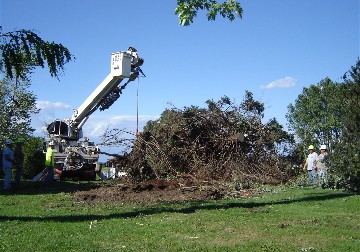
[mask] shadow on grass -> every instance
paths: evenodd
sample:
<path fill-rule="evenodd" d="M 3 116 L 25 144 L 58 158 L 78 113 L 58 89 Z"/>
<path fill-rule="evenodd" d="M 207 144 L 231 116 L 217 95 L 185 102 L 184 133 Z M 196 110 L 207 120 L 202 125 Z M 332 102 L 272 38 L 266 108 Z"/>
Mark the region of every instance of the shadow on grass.
<path fill-rule="evenodd" d="M 236 202 L 224 203 L 220 202 L 217 204 L 209 201 L 199 202 L 192 202 L 190 207 L 174 208 L 173 205 L 165 205 L 127 212 L 121 213 L 116 213 L 105 215 L 67 215 L 43 217 L 11 216 L 0 216 L 0 221 L 17 221 L 30 222 L 34 221 L 39 222 L 46 222 L 50 221 L 59 222 L 77 222 L 112 219 L 125 218 L 134 218 L 140 216 L 145 216 L 163 213 L 179 213 L 190 214 L 200 210 L 213 210 L 237 208 L 244 208 L 249 209 L 261 207 L 269 205 L 285 205 L 294 203 L 316 201 L 322 201 L 334 199 L 350 197 L 350 196 L 357 195 L 356 193 L 347 193 L 343 193 L 319 194 L 312 196 L 290 199 L 283 199 L 275 201 L 263 202 Z"/>
<path fill-rule="evenodd" d="M 70 193 L 78 191 L 85 191 L 100 187 L 106 183 L 109 184 L 109 181 L 103 182 L 105 181 L 54 181 L 50 183 L 40 182 L 33 182 L 29 180 L 21 181 L 19 189 L 15 190 L 12 189 L 8 191 L 0 190 L 0 195 L 30 195 L 51 194 L 55 194 L 64 192 L 66 193 Z M 3 180 L 0 180 L 0 184 L 3 185 Z"/>

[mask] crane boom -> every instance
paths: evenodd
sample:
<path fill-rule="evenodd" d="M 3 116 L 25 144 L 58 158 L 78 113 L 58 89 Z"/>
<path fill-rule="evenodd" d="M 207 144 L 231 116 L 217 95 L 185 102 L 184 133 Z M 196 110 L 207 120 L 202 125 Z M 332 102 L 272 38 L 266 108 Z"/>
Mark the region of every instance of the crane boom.
<path fill-rule="evenodd" d="M 132 81 L 136 79 L 141 71 L 140 67 L 143 63 L 143 59 L 139 57 L 136 49 L 130 47 L 127 52 L 122 51 L 113 53 L 111 57 L 111 72 L 104 80 L 83 103 L 72 115 L 71 119 L 64 119 L 64 121 L 60 121 L 58 120 L 52 123 L 48 127 L 49 134 L 59 135 L 61 138 L 76 141 L 82 137 L 82 127 L 92 113 L 96 111 L 100 106 L 100 110 L 104 110 L 108 108 L 119 98 L 122 91 L 130 81 Z M 121 86 L 118 85 L 126 78 L 128 78 L 127 82 Z"/>
<path fill-rule="evenodd" d="M 104 97 L 106 97 L 113 89 L 117 87 L 120 82 L 125 78 L 130 78 L 131 62 L 132 55 L 126 52 L 120 52 L 118 53 L 113 53 L 112 56 L 111 72 L 97 88 L 93 92 L 75 112 L 72 117 L 72 119 L 75 124 L 79 124 L 81 122 L 93 112 L 98 106 Z"/>

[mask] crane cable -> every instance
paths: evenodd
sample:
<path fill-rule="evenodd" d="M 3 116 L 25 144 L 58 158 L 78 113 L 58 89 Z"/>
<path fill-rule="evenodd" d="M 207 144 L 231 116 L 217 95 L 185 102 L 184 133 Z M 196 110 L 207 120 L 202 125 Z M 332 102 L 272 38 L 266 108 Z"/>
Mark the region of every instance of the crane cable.
<path fill-rule="evenodd" d="M 136 104 L 137 109 L 136 120 L 136 137 L 138 137 L 139 129 L 138 130 L 139 126 L 139 113 L 138 115 L 139 109 L 138 103 L 139 89 L 140 77 L 138 74 L 137 79 L 138 79 L 137 94 L 136 93 L 137 97 Z M 139 65 L 136 69 L 144 76 L 142 77 L 146 77 L 146 76 L 141 69 Z"/>
<path fill-rule="evenodd" d="M 136 114 L 136 137 L 138 137 L 138 133 L 139 121 L 139 114 L 138 116 L 139 109 L 138 102 L 139 86 L 139 82 L 140 78 L 138 76 L 137 80 L 138 79 L 137 94 L 136 105 L 137 109 Z"/>

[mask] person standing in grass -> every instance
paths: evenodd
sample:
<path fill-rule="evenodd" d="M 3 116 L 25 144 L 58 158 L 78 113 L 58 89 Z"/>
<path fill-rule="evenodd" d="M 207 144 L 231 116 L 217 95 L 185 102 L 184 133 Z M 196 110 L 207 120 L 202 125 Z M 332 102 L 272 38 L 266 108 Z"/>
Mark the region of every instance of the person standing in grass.
<path fill-rule="evenodd" d="M 50 141 L 49 146 L 46 153 L 45 165 L 46 175 L 44 179 L 44 182 L 52 182 L 54 178 L 54 154 L 53 150 L 55 146 L 53 141 Z"/>
<path fill-rule="evenodd" d="M 3 189 L 7 190 L 11 189 L 11 184 L 12 168 L 12 164 L 14 160 L 14 155 L 12 149 L 11 149 L 14 142 L 10 139 L 7 139 L 5 142 L 6 146 L 3 150 L 2 156 L 3 155 L 2 159 L 3 163 L 3 170 L 5 175 Z"/>
<path fill-rule="evenodd" d="M 314 146 L 312 145 L 311 144 L 308 148 L 309 152 L 308 156 L 304 165 L 304 166 L 303 170 L 308 173 L 308 177 L 310 181 L 311 184 L 317 182 L 317 176 L 316 165 L 316 161 L 318 157 L 318 155 L 314 150 Z"/>
<path fill-rule="evenodd" d="M 14 152 L 14 167 L 16 170 L 14 184 L 14 189 L 17 189 L 19 186 L 20 181 L 23 171 L 24 158 L 24 154 L 22 148 L 24 143 L 24 139 L 23 138 L 19 138 L 16 140 L 16 144 Z"/>
<path fill-rule="evenodd" d="M 326 145 L 321 145 L 320 150 L 321 153 L 318 156 L 316 161 L 317 172 L 319 176 L 320 179 L 324 179 L 326 177 L 327 173 L 326 161 L 328 158 L 327 148 Z"/>

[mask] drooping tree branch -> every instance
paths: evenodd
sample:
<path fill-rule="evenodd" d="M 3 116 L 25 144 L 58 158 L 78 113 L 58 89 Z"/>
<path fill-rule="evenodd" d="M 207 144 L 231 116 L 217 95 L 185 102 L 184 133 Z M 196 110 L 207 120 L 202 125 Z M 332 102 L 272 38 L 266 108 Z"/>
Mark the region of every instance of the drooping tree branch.
<path fill-rule="evenodd" d="M 59 74 L 64 70 L 64 65 L 75 58 L 74 57 L 67 48 L 60 44 L 53 42 L 46 41 L 41 38 L 33 31 L 23 29 L 10 32 L 3 33 L 0 25 L 0 50 L 1 54 L 0 71 L 4 73 L 11 79 L 16 78 L 25 79 L 27 74 L 35 67 L 40 67 L 44 68 L 46 65 L 49 69 L 50 75 L 53 77 L 59 78 Z"/>

